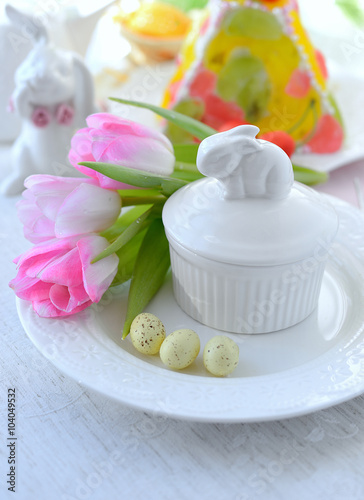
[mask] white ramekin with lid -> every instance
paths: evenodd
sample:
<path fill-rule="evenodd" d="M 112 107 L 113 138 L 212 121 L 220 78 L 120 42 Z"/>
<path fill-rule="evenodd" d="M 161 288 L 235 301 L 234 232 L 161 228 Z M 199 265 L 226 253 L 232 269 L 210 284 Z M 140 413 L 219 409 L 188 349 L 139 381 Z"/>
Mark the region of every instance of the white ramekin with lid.
<path fill-rule="evenodd" d="M 200 145 L 197 158 L 197 166 L 206 177 L 183 187 L 168 199 L 163 210 L 163 221 L 170 248 L 174 293 L 179 306 L 193 318 L 208 326 L 221 330 L 238 333 L 264 333 L 284 329 L 305 319 L 317 306 L 323 274 L 329 251 L 338 227 L 338 218 L 333 207 L 314 190 L 294 181 L 292 165 L 287 155 L 276 145 L 254 138 L 260 129 L 249 124 L 206 138 Z"/>

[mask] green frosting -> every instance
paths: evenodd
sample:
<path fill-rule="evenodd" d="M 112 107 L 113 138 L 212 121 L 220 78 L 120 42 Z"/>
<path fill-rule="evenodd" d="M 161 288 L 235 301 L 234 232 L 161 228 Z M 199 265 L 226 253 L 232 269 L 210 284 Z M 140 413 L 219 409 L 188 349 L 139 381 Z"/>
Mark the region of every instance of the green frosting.
<path fill-rule="evenodd" d="M 217 93 L 226 101 L 235 101 L 245 111 L 245 118 L 249 121 L 253 122 L 259 119 L 264 115 L 271 93 L 271 86 L 268 75 L 261 60 L 253 56 L 245 49 L 235 49 L 231 54 L 226 64 L 222 69 L 219 75 L 217 83 Z"/>
<path fill-rule="evenodd" d="M 277 40 L 282 36 L 283 32 L 281 24 L 274 14 L 257 9 L 249 8 L 231 10 L 224 19 L 222 27 L 229 36 L 240 36 L 249 37 L 254 39 L 271 40 Z"/>

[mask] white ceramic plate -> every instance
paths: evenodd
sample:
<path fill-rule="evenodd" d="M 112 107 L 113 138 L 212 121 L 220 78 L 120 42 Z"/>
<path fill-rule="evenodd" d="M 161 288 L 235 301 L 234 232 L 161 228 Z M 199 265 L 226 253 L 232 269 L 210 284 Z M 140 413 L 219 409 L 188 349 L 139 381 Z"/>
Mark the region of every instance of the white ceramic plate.
<path fill-rule="evenodd" d="M 162 318 L 168 332 L 183 327 L 195 329 L 200 336 L 202 349 L 194 364 L 184 372 L 173 372 L 163 366 L 158 356 L 149 357 L 137 354 L 128 338 L 121 342 L 120 337 L 126 307 L 127 287 L 107 293 L 101 302 L 77 315 L 64 319 L 55 320 L 38 318 L 27 302 L 18 300 L 18 310 L 23 325 L 30 339 L 51 362 L 62 371 L 79 382 L 125 404 L 147 411 L 183 419 L 211 422 L 245 422 L 269 420 L 297 416 L 334 405 L 364 393 L 364 215 L 356 209 L 334 198 L 330 198 L 339 213 L 341 224 L 336 242 L 330 254 L 317 310 L 300 324 L 280 332 L 252 336 L 229 334 L 240 346 L 240 362 L 235 372 L 227 378 L 214 378 L 205 371 L 202 361 L 202 350 L 207 340 L 219 332 L 196 322 L 182 312 L 174 300 L 170 278 L 146 309 Z"/>

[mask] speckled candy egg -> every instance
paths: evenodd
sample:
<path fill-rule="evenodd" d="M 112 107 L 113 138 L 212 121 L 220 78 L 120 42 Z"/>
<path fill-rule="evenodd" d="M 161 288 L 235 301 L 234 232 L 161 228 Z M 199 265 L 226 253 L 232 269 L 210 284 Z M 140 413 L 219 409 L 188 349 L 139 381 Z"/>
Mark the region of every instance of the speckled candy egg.
<path fill-rule="evenodd" d="M 225 376 L 231 373 L 236 367 L 239 361 L 239 347 L 233 340 L 225 336 L 215 336 L 209 340 L 205 346 L 203 354 L 203 360 L 205 368 L 212 374 L 216 376 Z"/>
<path fill-rule="evenodd" d="M 130 335 L 133 346 L 141 353 L 149 355 L 153 355 L 158 353 L 163 342 L 166 336 L 165 328 L 161 320 L 151 313 L 140 313 L 132 322 L 130 330 Z"/>
<path fill-rule="evenodd" d="M 184 369 L 192 363 L 196 358 L 200 349 L 200 341 L 198 335 L 193 330 L 187 329 L 181 329 L 173 332 L 164 340 L 160 349 L 160 356 L 163 363 L 169 367 L 176 370 Z"/>

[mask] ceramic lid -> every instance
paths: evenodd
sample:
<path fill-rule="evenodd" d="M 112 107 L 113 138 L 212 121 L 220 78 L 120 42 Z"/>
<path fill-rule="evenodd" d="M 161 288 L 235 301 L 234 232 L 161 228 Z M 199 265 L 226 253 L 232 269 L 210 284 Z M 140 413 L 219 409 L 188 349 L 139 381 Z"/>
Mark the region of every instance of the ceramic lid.
<path fill-rule="evenodd" d="M 215 261 L 245 265 L 275 265 L 299 261 L 328 251 L 338 227 L 338 218 L 334 209 L 322 196 L 312 189 L 294 181 L 291 161 L 282 149 L 272 143 L 254 138 L 260 129 L 251 125 L 242 125 L 231 130 L 208 137 L 200 145 L 197 157 L 197 168 L 207 177 L 187 185 L 176 192 L 166 202 L 163 212 L 163 219 L 168 239 L 199 255 Z"/>

